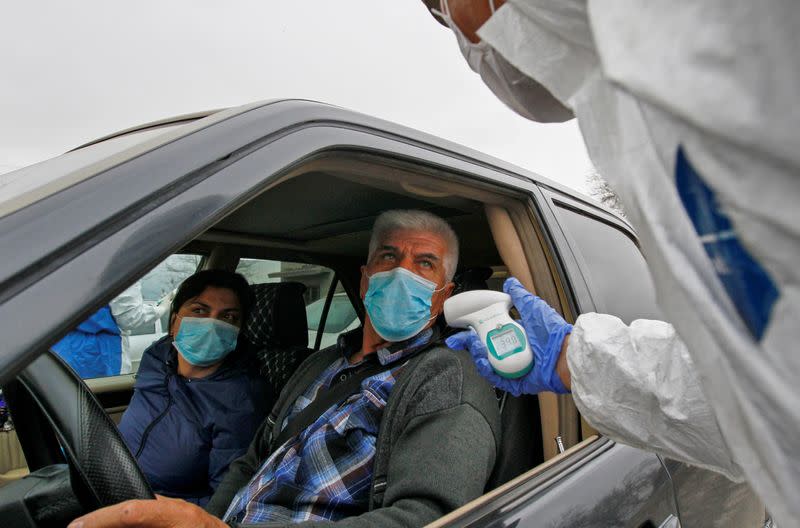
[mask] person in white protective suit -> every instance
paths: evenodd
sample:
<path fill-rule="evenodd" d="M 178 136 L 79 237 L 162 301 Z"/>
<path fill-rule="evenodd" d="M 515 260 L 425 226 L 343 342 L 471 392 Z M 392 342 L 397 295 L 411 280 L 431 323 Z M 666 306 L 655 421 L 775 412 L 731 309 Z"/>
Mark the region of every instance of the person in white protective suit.
<path fill-rule="evenodd" d="M 120 374 L 129 374 L 132 370 L 132 364 L 130 340 L 131 331 L 135 328 L 149 323 L 163 316 L 169 309 L 170 303 L 175 291 L 171 292 L 156 305 L 146 304 L 143 299 L 141 282 L 137 281 L 119 295 L 110 301 L 109 306 L 113 317 L 120 329 L 121 339 L 121 352 L 122 356 Z"/>
<path fill-rule="evenodd" d="M 800 4 L 794 0 L 767 0 L 762 2 L 666 0 L 449 0 L 424 0 L 436 17 L 453 29 L 467 62 L 502 101 L 532 120 L 557 121 L 576 115 L 592 161 L 619 195 L 638 234 L 655 282 L 659 303 L 671 323 L 641 320 L 628 326 L 608 314 L 582 314 L 570 328 L 542 300 L 518 290 L 514 300 L 529 303 L 526 325 L 538 364 L 516 391 L 566 390 L 570 382 L 577 408 L 592 425 L 614 439 L 717 471 L 735 480 L 747 479 L 782 527 L 800 523 L 800 453 L 800 352 L 800 154 Z M 468 347 L 479 361 L 481 352 L 468 333 L 457 334 L 451 346 Z M 557 376 L 559 362 L 569 365 L 564 380 Z"/>

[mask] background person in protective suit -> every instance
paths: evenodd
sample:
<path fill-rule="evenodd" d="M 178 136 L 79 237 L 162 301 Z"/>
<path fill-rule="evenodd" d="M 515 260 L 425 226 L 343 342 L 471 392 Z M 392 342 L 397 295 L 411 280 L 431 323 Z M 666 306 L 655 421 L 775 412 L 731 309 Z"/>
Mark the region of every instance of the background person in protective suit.
<path fill-rule="evenodd" d="M 131 331 L 136 328 L 150 323 L 160 318 L 168 311 L 171 301 L 175 293 L 174 289 L 155 305 L 147 304 L 144 300 L 142 292 L 142 281 L 137 281 L 109 302 L 109 307 L 116 323 L 119 327 L 121 340 L 121 361 L 120 374 L 126 374 L 132 372 L 132 364 L 130 338 Z"/>
<path fill-rule="evenodd" d="M 539 121 L 559 121 L 575 114 L 594 165 L 619 195 L 636 230 L 656 284 L 659 303 L 681 336 L 667 323 L 637 320 L 629 326 L 606 314 L 580 315 L 565 348 L 574 399 L 584 418 L 614 439 L 721 472 L 734 479 L 744 475 L 780 523 L 800 520 L 800 503 L 793 498 L 800 487 L 800 461 L 796 447 L 800 432 L 800 397 L 795 385 L 800 373 L 800 357 L 796 352 L 800 314 L 800 178 L 800 114 L 795 98 L 800 91 L 799 39 L 800 5 L 791 0 L 761 2 L 634 0 L 424 0 L 438 20 L 451 28 L 469 65 L 501 100 L 524 116 Z M 527 324 L 561 325 L 538 299 L 533 301 Z M 553 372 L 540 372 L 518 389 L 530 391 L 567 388 L 542 384 Z M 543 358 L 560 349 L 533 331 Z"/>
<path fill-rule="evenodd" d="M 85 320 L 67 334 L 58 342 L 51 347 L 53 351 L 66 361 L 75 372 L 83 379 L 120 375 L 121 359 L 121 345 L 120 328 L 113 317 L 109 306 L 104 306 Z"/>

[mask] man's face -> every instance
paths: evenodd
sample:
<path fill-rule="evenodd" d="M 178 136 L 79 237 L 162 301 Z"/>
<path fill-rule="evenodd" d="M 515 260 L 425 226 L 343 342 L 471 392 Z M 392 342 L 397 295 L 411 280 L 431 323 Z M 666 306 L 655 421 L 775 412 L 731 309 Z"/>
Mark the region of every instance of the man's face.
<path fill-rule="evenodd" d="M 388 234 L 380 243 L 367 265 L 361 267 L 360 295 L 363 301 L 369 286 L 369 277 L 376 273 L 390 270 L 397 267 L 402 267 L 436 284 L 437 290 L 442 289 L 433 294 L 431 306 L 431 317 L 437 316 L 442 311 L 444 302 L 450 295 L 454 287 L 454 283 L 447 281 L 444 263 L 448 249 L 447 244 L 441 236 L 427 231 L 407 230 L 396 230 Z"/>
<path fill-rule="evenodd" d="M 492 16 L 493 12 L 490 4 L 491 0 L 448 0 L 447 5 L 453 22 L 472 43 L 477 43 L 481 41 L 480 37 L 477 34 L 477 30 Z M 442 12 L 446 11 L 444 5 L 436 5 L 436 2 L 425 2 L 430 8 L 432 4 Z M 506 0 L 494 0 L 494 9 L 498 9 L 504 4 Z"/>

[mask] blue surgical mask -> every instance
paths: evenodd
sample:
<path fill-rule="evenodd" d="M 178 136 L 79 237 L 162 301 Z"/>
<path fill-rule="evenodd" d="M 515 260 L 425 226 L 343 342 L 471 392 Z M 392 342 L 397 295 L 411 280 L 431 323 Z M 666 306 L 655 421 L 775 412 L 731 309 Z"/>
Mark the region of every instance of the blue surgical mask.
<path fill-rule="evenodd" d="M 186 361 L 195 366 L 203 367 L 211 365 L 220 361 L 236 348 L 239 328 L 233 325 L 217 319 L 211 318 L 184 317 L 181 321 L 177 334 L 174 339 L 173 344 Z"/>
<path fill-rule="evenodd" d="M 380 337 L 389 342 L 398 342 L 412 337 L 421 331 L 432 319 L 431 310 L 432 295 L 437 291 L 436 284 L 402 267 L 397 267 L 388 271 L 375 273 L 369 279 L 369 287 L 364 299 L 364 304 L 373 327 Z"/>

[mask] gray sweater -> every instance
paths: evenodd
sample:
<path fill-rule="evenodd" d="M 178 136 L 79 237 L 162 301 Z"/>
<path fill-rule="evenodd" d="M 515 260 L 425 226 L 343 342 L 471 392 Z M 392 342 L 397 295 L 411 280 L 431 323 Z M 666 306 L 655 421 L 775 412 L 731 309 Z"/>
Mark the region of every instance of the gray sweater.
<path fill-rule="evenodd" d="M 500 416 L 494 392 L 476 371 L 469 353 L 436 346 L 411 358 L 400 374 L 384 410 L 375 454 L 369 511 L 337 522 L 341 527 L 418 527 L 427 524 L 482 494 L 495 462 L 500 444 Z M 232 463 L 228 473 L 207 505 L 208 512 L 221 517 L 238 491 L 249 482 L 269 455 L 270 433 L 279 434 L 271 421 L 265 421 L 258 431 L 246 454 Z M 276 406 L 277 418 L 274 423 L 281 424 L 295 400 L 314 379 L 337 358 L 338 350 L 332 347 L 313 354 L 298 369 L 287 384 Z M 303 522 L 292 526 L 316 526 L 331 523 Z M 281 526 L 274 522 L 252 526 Z"/>

